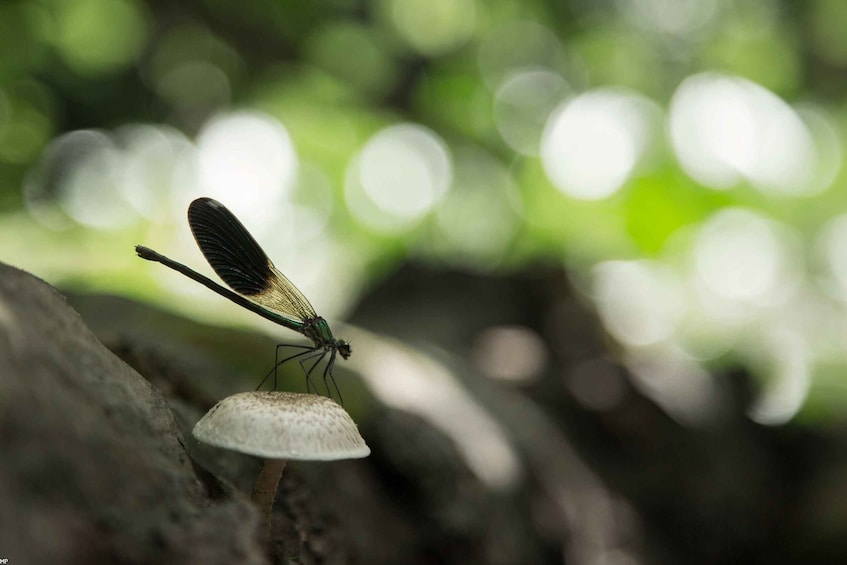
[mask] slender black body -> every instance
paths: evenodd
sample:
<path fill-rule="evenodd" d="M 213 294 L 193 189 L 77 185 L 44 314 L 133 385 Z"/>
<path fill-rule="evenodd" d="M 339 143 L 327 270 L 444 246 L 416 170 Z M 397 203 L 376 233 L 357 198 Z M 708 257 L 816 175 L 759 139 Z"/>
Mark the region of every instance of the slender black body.
<path fill-rule="evenodd" d="M 327 354 L 331 356 L 322 374 L 329 395 L 327 379 L 332 380 L 338 393 L 338 389 L 331 374 L 337 354 L 346 359 L 351 355 L 351 348 L 347 342 L 334 337 L 326 321 L 316 314 L 312 306 L 299 290 L 276 268 L 255 240 L 233 214 L 220 203 L 210 198 L 198 198 L 188 208 L 188 220 L 196 242 L 212 268 L 232 290 L 228 289 L 186 266 L 143 246 L 136 246 L 136 253 L 144 259 L 159 262 L 202 284 L 214 292 L 271 321 L 300 333 L 312 341 L 312 346 L 281 344 L 277 346 L 277 359 L 273 369 L 259 386 L 286 361 L 299 358 L 307 377 L 307 388 L 311 390 L 310 374 Z M 303 350 L 279 362 L 279 349 L 285 347 Z M 304 363 L 313 359 L 314 363 L 307 369 Z"/>

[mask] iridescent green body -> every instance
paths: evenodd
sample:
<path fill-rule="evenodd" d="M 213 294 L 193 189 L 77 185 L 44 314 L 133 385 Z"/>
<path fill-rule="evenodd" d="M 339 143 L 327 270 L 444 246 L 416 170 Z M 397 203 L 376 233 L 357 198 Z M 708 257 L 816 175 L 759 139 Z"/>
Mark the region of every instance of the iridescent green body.
<path fill-rule="evenodd" d="M 317 344 L 331 344 L 336 342 L 327 322 L 322 317 L 318 317 L 305 322 L 303 330 L 303 334 Z"/>

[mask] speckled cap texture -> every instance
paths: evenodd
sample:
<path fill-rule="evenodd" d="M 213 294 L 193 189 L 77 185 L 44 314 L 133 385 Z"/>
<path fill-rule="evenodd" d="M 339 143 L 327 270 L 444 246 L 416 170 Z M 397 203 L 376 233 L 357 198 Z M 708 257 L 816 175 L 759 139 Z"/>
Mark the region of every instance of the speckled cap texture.
<path fill-rule="evenodd" d="M 209 411 L 195 426 L 192 433 L 197 440 L 212 445 L 270 459 L 301 460 L 334 460 L 366 457 L 370 452 L 351 417 L 342 407 L 329 398 L 317 395 L 274 391 L 270 392 L 255 391 L 236 394 L 222 400 Z"/>

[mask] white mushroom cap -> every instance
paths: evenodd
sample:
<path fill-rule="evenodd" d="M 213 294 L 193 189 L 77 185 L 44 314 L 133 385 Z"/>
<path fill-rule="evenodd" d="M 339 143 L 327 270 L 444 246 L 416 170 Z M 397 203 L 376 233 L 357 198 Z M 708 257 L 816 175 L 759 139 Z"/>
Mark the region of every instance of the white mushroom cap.
<path fill-rule="evenodd" d="M 344 409 L 331 399 L 317 395 L 274 391 L 270 392 L 255 391 L 236 394 L 223 399 L 208 412 L 195 426 L 192 433 L 197 440 L 208 444 L 270 459 L 301 460 L 334 460 L 366 457 L 370 452 L 351 417 Z"/>

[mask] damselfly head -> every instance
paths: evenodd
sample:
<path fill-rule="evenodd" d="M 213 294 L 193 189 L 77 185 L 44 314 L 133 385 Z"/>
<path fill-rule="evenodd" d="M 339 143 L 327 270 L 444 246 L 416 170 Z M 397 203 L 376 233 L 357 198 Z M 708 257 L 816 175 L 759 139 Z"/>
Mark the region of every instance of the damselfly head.
<path fill-rule="evenodd" d="M 339 353 L 344 360 L 348 359 L 352 352 L 351 346 L 347 341 L 343 340 L 337 340 L 336 345 L 337 349 Z"/>

